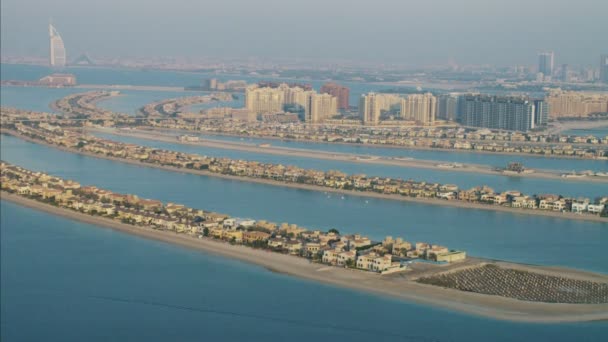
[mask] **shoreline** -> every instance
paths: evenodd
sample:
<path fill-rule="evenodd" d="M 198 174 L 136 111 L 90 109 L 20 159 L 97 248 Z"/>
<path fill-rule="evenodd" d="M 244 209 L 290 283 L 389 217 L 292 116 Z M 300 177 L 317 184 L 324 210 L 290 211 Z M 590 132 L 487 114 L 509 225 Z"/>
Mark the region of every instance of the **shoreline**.
<path fill-rule="evenodd" d="M 572 130 L 576 130 L 581 129 L 581 130 L 601 128 L 608 127 L 608 120 L 599 120 L 595 121 L 589 120 L 583 120 L 561 121 L 558 119 L 551 124 L 554 125 L 545 131 L 552 134 L 560 134 L 565 131 Z"/>
<path fill-rule="evenodd" d="M 324 284 L 382 296 L 456 312 L 502 320 L 533 323 L 551 323 L 608 320 L 608 304 L 559 304 L 521 301 L 509 298 L 466 292 L 417 283 L 398 276 L 387 276 L 311 263 L 305 259 L 284 254 L 272 253 L 204 238 L 200 239 L 188 235 L 145 228 L 126 224 L 107 218 L 92 216 L 67 209 L 56 207 L 2 191 L 0 198 L 22 206 L 86 223 L 151 240 L 155 240 L 260 266 L 270 271 Z M 546 273 L 563 274 L 567 269 L 551 267 L 537 267 L 501 262 L 507 265 Z M 573 270 L 574 276 L 606 281 L 608 276 L 581 271 Z"/>
<path fill-rule="evenodd" d="M 80 84 L 75 86 L 72 88 L 83 89 L 111 90 L 123 90 L 146 91 L 181 92 L 189 92 L 196 93 L 200 91 L 186 90 L 185 87 L 163 86 L 149 86 L 131 85 L 117 84 L 113 85 L 103 84 Z"/>
<path fill-rule="evenodd" d="M 452 153 L 466 153 L 498 155 L 505 155 L 525 157 L 551 158 L 581 160 L 604 160 L 595 158 L 583 158 L 574 156 L 562 155 L 549 155 L 528 153 L 516 152 L 497 152 L 482 150 L 467 149 L 469 150 L 459 149 L 438 148 L 428 147 L 403 145 L 385 144 L 356 143 L 348 142 L 332 142 L 317 140 L 296 139 L 290 138 L 271 136 L 243 135 L 228 133 L 211 131 L 195 130 L 188 130 L 171 128 L 139 126 L 137 127 L 145 127 L 152 130 L 166 130 L 186 134 L 195 134 L 233 137 L 238 138 L 262 139 L 284 141 L 318 144 L 334 144 L 350 146 L 360 146 L 375 148 L 384 148 L 408 150 L 437 151 Z M 588 144 L 570 144 L 575 147 L 588 147 L 593 146 Z M 554 143 L 558 145 L 563 145 L 568 143 Z"/>
<path fill-rule="evenodd" d="M 155 168 L 173 172 L 178 172 L 210 177 L 214 177 L 237 181 L 284 187 L 326 193 L 334 193 L 379 199 L 389 200 L 393 200 L 423 204 L 440 205 L 460 208 L 488 210 L 503 212 L 514 214 L 534 215 L 557 218 L 589 221 L 603 223 L 608 223 L 608 218 L 587 214 L 563 213 L 550 211 L 514 208 L 459 201 L 455 200 L 445 200 L 430 198 L 417 198 L 404 196 L 393 194 L 384 194 L 371 192 L 337 189 L 314 185 L 281 182 L 268 179 L 241 177 L 237 176 L 214 173 L 208 171 L 180 168 L 140 162 L 135 160 L 125 159 L 90 153 L 53 145 L 27 137 L 21 135 L 5 129 L 0 129 L 0 134 L 7 134 L 32 143 L 42 145 L 67 152 L 103 159 L 145 167 Z"/>
<path fill-rule="evenodd" d="M 389 157 L 374 155 L 361 155 L 339 152 L 333 152 L 321 150 L 310 150 L 279 146 L 260 147 L 254 144 L 229 141 L 217 141 L 203 138 L 197 142 L 188 142 L 180 141 L 165 133 L 159 133 L 153 136 L 146 130 L 122 130 L 114 128 L 86 128 L 90 131 L 141 139 L 185 145 L 206 147 L 275 155 L 301 157 L 315 159 L 370 164 L 393 166 L 408 168 L 414 168 L 427 169 L 446 172 L 459 172 L 509 177 L 520 177 L 580 182 L 587 182 L 608 183 L 608 177 L 562 177 L 559 173 L 546 170 L 536 170 L 532 173 L 511 174 L 507 175 L 493 170 L 490 165 L 470 164 L 461 164 L 464 166 L 451 168 L 438 166 L 438 164 L 455 164 L 441 161 L 416 159 L 408 160 L 399 160 Z"/>

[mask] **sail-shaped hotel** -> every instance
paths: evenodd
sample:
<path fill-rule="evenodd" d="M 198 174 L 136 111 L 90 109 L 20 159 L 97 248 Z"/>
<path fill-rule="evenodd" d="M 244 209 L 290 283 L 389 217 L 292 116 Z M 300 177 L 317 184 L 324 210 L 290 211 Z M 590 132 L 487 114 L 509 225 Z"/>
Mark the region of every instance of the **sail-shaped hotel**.
<path fill-rule="evenodd" d="M 50 47 L 50 67 L 64 67 L 66 64 L 66 52 L 65 47 L 63 41 L 61 37 L 53 25 L 49 23 Z"/>

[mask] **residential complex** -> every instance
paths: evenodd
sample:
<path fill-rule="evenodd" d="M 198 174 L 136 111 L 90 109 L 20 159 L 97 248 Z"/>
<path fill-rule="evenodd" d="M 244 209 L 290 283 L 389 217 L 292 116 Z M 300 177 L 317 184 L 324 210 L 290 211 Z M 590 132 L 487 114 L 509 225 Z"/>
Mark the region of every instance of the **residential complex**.
<path fill-rule="evenodd" d="M 608 112 L 608 94 L 562 91 L 558 89 L 550 91 L 546 97 L 546 101 L 549 107 L 549 116 L 553 119 L 578 117 L 576 118 L 585 118 L 594 113 L 604 113 Z"/>
<path fill-rule="evenodd" d="M 349 108 L 349 104 L 350 90 L 349 88 L 335 83 L 329 82 L 331 83 L 326 83 L 321 87 L 320 92 L 321 93 L 329 94 L 337 98 L 337 108 L 340 110 L 345 110 Z"/>
<path fill-rule="evenodd" d="M 446 247 L 420 242 L 413 244 L 398 238 L 394 240 L 390 237 L 377 244 L 367 237 L 357 234 L 341 234 L 335 229 L 325 232 L 318 230 L 311 230 L 288 223 L 278 224 L 262 220 L 235 218 L 219 213 L 187 207 L 181 204 L 169 203 L 165 204 L 157 200 L 140 198 L 136 195 L 115 193 L 95 186 L 83 186 L 79 183 L 39 172 L 35 172 L 0 161 L 0 180 L 2 191 L 80 213 L 115 220 L 124 224 L 184 234 L 200 239 L 214 239 L 280 253 L 303 257 L 315 262 L 365 271 L 388 274 L 407 270 L 405 261 L 410 262 L 417 259 L 424 259 L 441 263 L 458 262 L 466 259 L 466 253 L 462 251 L 449 251 Z"/>
<path fill-rule="evenodd" d="M 246 89 L 245 98 L 245 108 L 258 114 L 282 112 L 285 101 L 285 93 L 282 89 L 265 87 L 263 88 L 255 86 L 251 86 Z"/>
<path fill-rule="evenodd" d="M 544 119 L 544 113 L 539 113 L 539 120 L 535 118 L 537 112 L 537 108 L 534 101 L 526 97 L 504 96 L 476 95 L 466 95 L 462 97 L 460 105 L 460 121 L 464 126 L 475 127 L 482 127 L 494 129 L 520 131 L 528 131 L 536 127 L 537 123 L 541 125 L 545 124 Z M 545 112 L 546 108 L 539 99 L 538 106 L 538 110 Z"/>
<path fill-rule="evenodd" d="M 392 94 L 380 94 L 371 92 L 360 97 L 359 106 L 359 117 L 364 125 L 379 125 L 382 113 L 390 110 L 394 106 L 398 106 L 401 102 L 402 97 Z"/>
<path fill-rule="evenodd" d="M 380 120 L 380 108 L 378 102 L 378 95 L 374 93 L 370 93 L 360 97 L 358 109 L 361 120 L 364 125 L 377 125 Z"/>
<path fill-rule="evenodd" d="M 220 91 L 241 91 L 245 90 L 247 86 L 247 82 L 242 80 L 231 80 L 224 82 L 222 82 L 215 78 L 214 78 L 204 80 L 202 87 L 203 90 Z"/>
<path fill-rule="evenodd" d="M 515 190 L 497 192 L 486 186 L 475 187 L 468 190 L 464 190 L 455 185 L 381 177 L 374 177 L 361 174 L 348 174 L 338 171 L 323 171 L 283 165 L 225 158 L 216 158 L 118 142 L 81 134 L 79 130 L 75 130 L 70 126 L 53 125 L 48 123 L 18 122 L 24 117 L 22 113 L 16 116 L 8 115 L 7 122 L 3 122 L 2 127 L 19 136 L 83 153 L 121 159 L 143 164 L 174 168 L 179 171 L 187 169 L 208 174 L 227 175 L 249 179 L 263 179 L 279 182 L 305 185 L 316 190 L 326 190 L 355 191 L 384 194 L 398 199 L 410 197 L 432 201 L 456 201 L 472 203 L 487 206 L 495 206 L 535 210 L 545 210 L 561 212 L 572 212 L 572 203 L 583 201 L 600 207 L 587 207 L 587 214 L 608 214 L 604 212 L 608 197 L 598 198 L 594 203 L 589 199 L 572 198 L 556 195 L 527 195 Z"/>
<path fill-rule="evenodd" d="M 305 121 L 311 123 L 318 123 L 322 122 L 326 119 L 329 118 L 337 113 L 337 104 L 336 97 L 332 95 L 328 94 L 322 94 L 312 93 L 307 96 L 307 104 L 305 107 Z"/>
<path fill-rule="evenodd" d="M 437 102 L 436 97 L 429 93 L 424 94 L 413 94 L 409 95 L 405 98 L 401 99 L 401 115 L 402 119 L 416 122 L 417 123 L 425 125 L 430 124 L 430 125 L 434 124 L 436 116 Z"/>
<path fill-rule="evenodd" d="M 319 94 L 312 90 L 307 90 L 297 86 L 292 87 L 286 84 L 281 84 L 277 87 L 262 87 L 255 85 L 247 87 L 245 95 L 245 108 L 257 114 L 274 114 L 283 112 L 286 105 L 298 105 L 303 109 L 305 122 L 318 123 L 337 114 L 337 101 L 336 97 L 328 94 Z"/>
<path fill-rule="evenodd" d="M 458 117 L 459 104 L 460 94 L 454 93 L 448 94 L 442 94 L 437 97 L 437 106 L 436 115 L 437 119 L 449 121 L 456 121 Z"/>

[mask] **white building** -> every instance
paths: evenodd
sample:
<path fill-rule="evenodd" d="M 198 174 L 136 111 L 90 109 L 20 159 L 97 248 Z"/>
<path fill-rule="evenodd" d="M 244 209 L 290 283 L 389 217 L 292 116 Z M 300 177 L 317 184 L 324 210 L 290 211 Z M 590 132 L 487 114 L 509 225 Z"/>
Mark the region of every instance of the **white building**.
<path fill-rule="evenodd" d="M 49 63 L 51 67 L 64 67 L 66 64 L 67 57 L 65 48 L 64 43 L 61 37 L 53 25 L 49 23 L 50 48 Z"/>

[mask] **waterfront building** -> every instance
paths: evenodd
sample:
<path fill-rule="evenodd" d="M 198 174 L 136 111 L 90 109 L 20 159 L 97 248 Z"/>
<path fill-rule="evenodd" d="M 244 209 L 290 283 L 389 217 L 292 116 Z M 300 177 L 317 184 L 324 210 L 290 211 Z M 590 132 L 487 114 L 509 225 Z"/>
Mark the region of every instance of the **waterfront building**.
<path fill-rule="evenodd" d="M 257 114 L 273 113 L 282 112 L 285 101 L 284 98 L 285 95 L 283 90 L 276 88 L 251 86 L 246 89 L 245 96 L 245 108 Z"/>
<path fill-rule="evenodd" d="M 525 97 L 505 96 L 475 95 L 466 95 L 461 98 L 460 112 L 461 116 L 460 120 L 462 125 L 472 127 L 481 127 L 493 129 L 527 131 L 535 127 L 534 108 L 534 102 Z"/>
<path fill-rule="evenodd" d="M 602 54 L 600 60 L 600 74 L 599 81 L 603 83 L 608 84 L 608 54 Z"/>
<path fill-rule="evenodd" d="M 437 101 L 435 96 L 430 93 L 424 94 L 413 94 L 409 95 L 405 98 L 400 100 L 401 104 L 401 116 L 404 120 L 415 121 L 421 124 L 433 124 L 435 120 L 436 115 Z"/>
<path fill-rule="evenodd" d="M 542 74 L 545 81 L 550 79 L 553 74 L 554 66 L 554 54 L 551 50 L 551 52 L 543 52 L 539 53 L 539 61 L 538 72 Z"/>
<path fill-rule="evenodd" d="M 75 75 L 71 74 L 51 74 L 40 79 L 39 82 L 41 85 L 53 87 L 72 86 L 76 85 L 76 79 Z"/>
<path fill-rule="evenodd" d="M 549 114 L 549 107 L 547 103 L 543 100 L 541 99 L 537 99 L 533 101 L 534 105 L 534 125 L 535 127 L 546 126 L 548 122 Z"/>
<path fill-rule="evenodd" d="M 549 114 L 549 118 L 556 119 L 566 117 L 574 117 L 585 118 L 594 113 L 608 112 L 608 95 L 604 94 L 580 92 L 568 91 L 554 90 L 549 92 L 545 100 L 548 106 Z"/>
<path fill-rule="evenodd" d="M 326 83 L 321 87 L 320 92 L 321 93 L 329 94 L 337 98 L 337 108 L 340 110 L 345 110 L 349 108 L 349 103 L 350 89 L 347 87 L 331 82 Z"/>
<path fill-rule="evenodd" d="M 377 99 L 381 114 L 383 112 L 389 111 L 396 106 L 399 107 L 401 103 L 402 97 L 398 95 L 392 94 L 377 94 Z"/>
<path fill-rule="evenodd" d="M 212 79 L 207 79 L 205 82 L 205 88 L 211 90 L 217 90 L 218 88 L 218 80 L 215 78 L 210 78 Z"/>
<path fill-rule="evenodd" d="M 437 106 L 436 117 L 443 120 L 450 121 L 456 121 L 458 117 L 458 111 L 459 95 L 455 93 L 450 94 L 442 94 L 437 97 Z"/>
<path fill-rule="evenodd" d="M 61 37 L 54 26 L 51 24 L 49 24 L 50 50 L 49 59 L 50 57 L 49 63 L 51 67 L 64 67 L 66 64 L 67 57 L 65 48 L 64 43 Z"/>
<path fill-rule="evenodd" d="M 337 101 L 336 97 L 329 94 L 318 94 L 314 93 L 308 95 L 307 104 L 305 111 L 305 121 L 312 123 L 317 123 L 321 122 L 337 113 Z"/>
<path fill-rule="evenodd" d="M 437 254 L 435 258 L 437 262 L 447 262 L 449 263 L 454 262 L 461 261 L 466 259 L 466 252 L 462 251 L 451 251 L 453 252 L 449 252 L 438 254 Z"/>
<path fill-rule="evenodd" d="M 246 109 L 257 114 L 270 114 L 283 112 L 285 105 L 297 105 L 303 109 L 305 122 L 317 123 L 321 122 L 337 113 L 337 104 L 336 97 L 329 94 L 318 94 L 312 90 L 307 90 L 298 86 L 292 87 L 283 83 L 274 88 L 270 87 L 251 86 L 246 89 L 245 98 L 245 105 Z"/>
<path fill-rule="evenodd" d="M 359 107 L 359 115 L 364 125 L 378 125 L 380 118 L 380 109 L 378 101 L 378 95 L 374 93 L 368 93 L 370 94 L 360 96 Z"/>
<path fill-rule="evenodd" d="M 381 113 L 391 110 L 392 107 L 400 104 L 402 98 L 400 96 L 392 94 L 385 94 L 370 93 L 361 96 L 359 103 L 359 115 L 364 125 L 377 125 L 380 121 Z"/>

